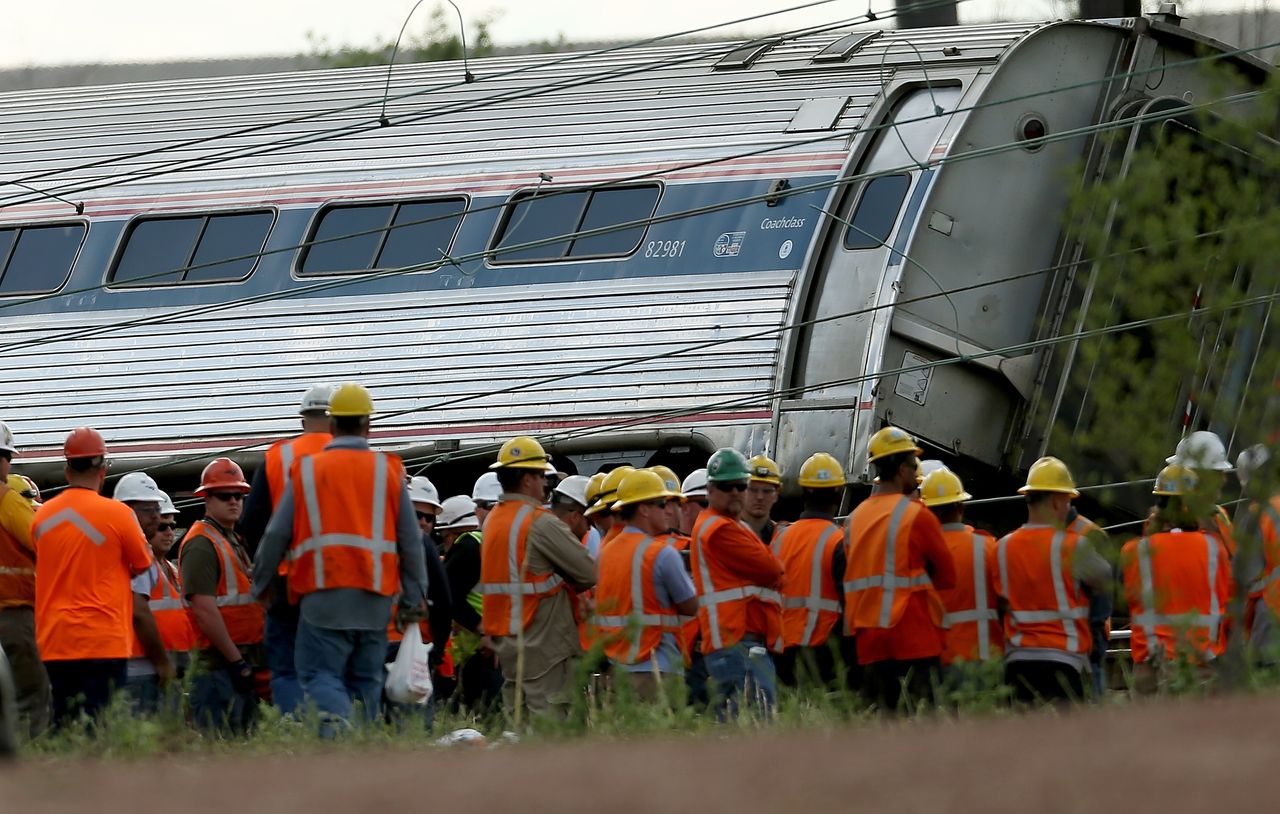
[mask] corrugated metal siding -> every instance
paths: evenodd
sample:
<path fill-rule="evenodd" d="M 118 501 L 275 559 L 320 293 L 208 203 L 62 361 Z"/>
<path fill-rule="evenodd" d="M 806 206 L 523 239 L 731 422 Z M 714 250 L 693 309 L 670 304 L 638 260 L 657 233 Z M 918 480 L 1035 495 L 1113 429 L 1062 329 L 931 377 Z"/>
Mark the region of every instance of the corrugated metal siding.
<path fill-rule="evenodd" d="M 34 459 L 53 456 L 67 430 L 90 423 L 136 455 L 209 451 L 295 431 L 294 407 L 301 391 L 312 382 L 356 378 L 371 387 L 383 413 L 414 409 L 452 399 L 482 396 L 460 405 L 411 413 L 377 425 L 402 444 L 434 435 L 449 439 L 491 438 L 515 427 L 538 429 L 649 414 L 740 398 L 736 411 L 767 411 L 778 360 L 777 335 L 659 360 L 641 360 L 652 353 L 781 326 L 787 313 L 794 273 L 781 271 L 706 278 L 656 278 L 409 294 L 277 300 L 168 324 L 142 325 L 93 337 L 27 346 L 6 352 L 9 381 L 0 409 Z M 375 107 L 135 158 L 132 153 L 382 98 L 383 70 L 361 69 L 0 95 L 0 177 L 30 179 L 42 188 L 62 191 L 109 181 L 95 193 L 69 193 L 90 203 L 122 197 L 464 175 L 479 172 L 535 173 L 560 167 L 588 169 L 731 155 L 745 148 L 776 145 L 796 153 L 829 152 L 843 141 L 803 146 L 813 133 L 787 134 L 784 129 L 803 100 L 831 94 L 853 97 L 837 127 L 854 128 L 866 117 L 882 88 L 877 49 L 888 47 L 898 70 L 909 70 L 894 42 L 872 43 L 854 66 L 809 66 L 810 58 L 840 35 L 832 32 L 782 44 L 748 71 L 715 72 L 712 65 L 730 46 L 691 45 L 630 51 L 551 66 L 555 57 L 533 56 L 473 62 L 480 83 L 444 88 L 460 76 L 457 64 L 397 67 L 391 93 L 441 89 L 390 104 L 392 120 L 431 113 L 419 121 L 132 183 L 118 181 L 121 171 L 148 171 L 178 159 L 212 160 L 232 149 L 262 149 L 283 136 L 306 136 L 327 127 L 372 121 Z M 173 312 L 139 309 L 85 315 L 66 312 L 53 300 L 49 315 L 0 317 L 0 345 L 34 341 L 72 329 Z M 940 71 L 946 44 L 1004 50 L 1032 29 L 1026 25 L 886 34 L 915 43 Z M 494 95 L 518 93 L 613 68 L 636 71 L 628 76 L 462 112 L 443 113 Z M 0 187 L 0 216 L 65 211 L 59 204 L 4 207 L 31 196 Z M 574 375 L 603 363 L 638 360 L 621 370 L 585 377 Z M 544 66 L 517 76 L 486 81 L 484 77 L 519 66 Z M 552 382 L 501 396 L 492 391 L 544 378 Z M 81 167 L 96 159 L 110 159 L 109 167 Z"/>

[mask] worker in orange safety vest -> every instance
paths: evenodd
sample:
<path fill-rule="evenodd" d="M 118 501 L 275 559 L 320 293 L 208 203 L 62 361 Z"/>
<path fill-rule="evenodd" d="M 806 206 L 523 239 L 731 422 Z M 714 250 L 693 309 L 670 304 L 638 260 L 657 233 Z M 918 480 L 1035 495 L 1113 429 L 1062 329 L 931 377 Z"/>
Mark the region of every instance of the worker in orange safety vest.
<path fill-rule="evenodd" d="M 41 505 L 32 519 L 31 534 L 38 560 L 35 584 L 35 612 L 38 646 L 51 683 L 54 721 L 59 726 L 79 712 L 93 719 L 106 706 L 115 690 L 124 688 L 134 635 L 131 578 L 146 571 L 153 562 L 149 547 L 134 512 L 125 505 L 100 495 L 107 473 L 107 448 L 100 433 L 84 426 L 69 434 L 64 444 L 65 472 L 68 488 Z"/>
<path fill-rule="evenodd" d="M 858 505 L 848 519 L 844 597 L 846 632 L 856 636 L 858 661 L 863 671 L 863 698 L 887 712 L 898 712 L 913 702 L 934 702 L 944 644 L 943 628 L 944 608 L 938 592 L 955 587 L 955 568 L 938 519 L 916 498 L 919 448 L 915 439 L 900 428 L 889 426 L 878 431 L 869 440 L 868 459 L 877 476 L 871 496 Z"/>
<path fill-rule="evenodd" d="M 846 483 L 843 467 L 832 455 L 820 452 L 809 457 L 800 468 L 798 481 L 803 497 L 803 512 L 794 523 L 778 525 L 770 546 L 784 568 L 783 601 L 783 652 L 775 657 L 780 683 L 794 687 L 803 679 L 834 689 L 843 671 L 847 687 L 858 687 L 856 654 L 853 638 L 839 635 L 843 616 L 843 587 L 846 564 L 844 531 L 834 520 Z"/>
<path fill-rule="evenodd" d="M 1081 535 L 1067 528 L 1071 500 L 1079 495 L 1068 467 L 1055 457 L 1043 457 L 1030 467 L 1025 485 L 1018 490 L 1027 499 L 1028 523 L 998 541 L 996 590 L 1004 609 L 1006 649 L 1005 682 L 1012 688 L 1015 699 L 1023 703 L 1078 700 L 1084 698 L 1084 674 L 1088 669 L 1092 640 L 1089 623 L 1089 593 L 1111 590 L 1111 567 Z"/>
<path fill-rule="evenodd" d="M 1198 478 L 1190 468 L 1171 463 L 1158 474 L 1153 492 L 1157 499 L 1156 530 L 1126 543 L 1121 552 L 1124 592 L 1129 605 L 1135 692 L 1153 694 L 1187 661 L 1208 680 L 1208 669 L 1226 650 L 1227 607 L 1232 595 L 1231 566 L 1225 546 L 1213 533 L 1199 529 L 1194 508 Z"/>
<path fill-rule="evenodd" d="M 928 474 L 920 486 L 922 501 L 939 519 L 947 545 L 955 564 L 956 584 L 953 589 L 938 592 L 946 608 L 946 628 L 942 664 L 947 667 L 963 662 L 986 661 L 998 658 L 1003 654 L 1003 626 L 999 616 L 994 574 L 997 543 L 994 537 L 963 522 L 965 501 L 972 498 L 957 475 L 945 467 Z"/>
<path fill-rule="evenodd" d="M 706 468 L 709 507 L 699 514 L 693 530 L 690 561 L 699 601 L 700 646 L 709 676 L 710 692 L 721 717 L 738 715 L 744 697 L 765 717 L 771 715 L 777 699 L 776 670 L 769 652 L 782 649 L 781 589 L 783 580 L 782 565 L 751 528 L 741 519 L 751 471 L 745 457 L 735 449 L 721 448 L 711 455 Z"/>
<path fill-rule="evenodd" d="M 331 442 L 328 408 L 333 389 L 332 385 L 316 384 L 304 393 L 299 410 L 302 434 L 277 441 L 266 450 L 263 464 L 256 471 L 239 526 L 251 557 L 255 553 L 273 512 L 289 489 L 289 476 L 293 463 L 303 457 L 317 453 Z M 270 684 L 273 704 L 285 715 L 295 714 L 303 702 L 303 692 L 294 662 L 299 611 L 297 605 L 290 602 L 286 584 L 287 563 L 281 562 L 279 576 L 272 588 L 273 601 L 267 609 L 264 625 L 264 655 L 271 674 Z"/>
<path fill-rule="evenodd" d="M 426 618 L 427 574 L 422 536 L 399 457 L 371 449 L 368 440 L 374 403 L 367 389 L 353 382 L 335 388 L 329 403 L 331 441 L 323 450 L 295 460 L 289 472 L 290 488 L 277 507 L 266 530 L 253 569 L 253 595 L 269 596 L 280 561 L 288 558 L 288 592 L 300 604 L 295 663 L 305 695 L 319 712 L 319 735 L 331 740 L 351 726 L 357 704 L 366 722 L 378 716 L 384 681 L 388 622 L 396 605 L 397 625 L 402 628 Z"/>

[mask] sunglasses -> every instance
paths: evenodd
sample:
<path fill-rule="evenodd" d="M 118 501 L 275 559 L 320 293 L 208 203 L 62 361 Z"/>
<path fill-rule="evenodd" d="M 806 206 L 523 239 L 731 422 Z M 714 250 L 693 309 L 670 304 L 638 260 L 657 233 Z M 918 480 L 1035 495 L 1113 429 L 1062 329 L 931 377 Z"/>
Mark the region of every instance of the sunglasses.
<path fill-rule="evenodd" d="M 715 483 L 709 484 L 714 488 L 720 491 L 727 492 L 745 492 L 748 488 L 748 484 L 744 482 L 737 482 L 733 483 Z"/>
<path fill-rule="evenodd" d="M 692 499 L 688 501 L 702 508 L 708 508 L 710 503 L 706 500 Z"/>
<path fill-rule="evenodd" d="M 661 509 L 665 509 L 668 505 L 670 501 L 663 499 L 665 500 L 651 501 L 646 503 L 646 505 Z"/>
<path fill-rule="evenodd" d="M 428 521 L 434 523 L 436 520 L 436 515 L 419 511 L 415 513 L 419 521 Z"/>
<path fill-rule="evenodd" d="M 212 493 L 209 497 L 225 502 L 235 502 L 244 500 L 244 495 L 241 493 Z"/>
<path fill-rule="evenodd" d="M 158 525 L 158 531 L 171 531 L 177 529 L 177 524 L 170 522 L 163 522 Z"/>

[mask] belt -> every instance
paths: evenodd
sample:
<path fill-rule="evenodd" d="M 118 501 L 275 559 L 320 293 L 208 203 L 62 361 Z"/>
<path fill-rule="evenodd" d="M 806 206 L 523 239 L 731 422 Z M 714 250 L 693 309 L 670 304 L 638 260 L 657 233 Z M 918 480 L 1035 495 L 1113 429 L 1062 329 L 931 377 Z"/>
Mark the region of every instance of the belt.
<path fill-rule="evenodd" d="M 752 644 L 763 645 L 766 643 L 763 634 L 748 633 L 743 635 L 741 641 L 747 643 Z"/>

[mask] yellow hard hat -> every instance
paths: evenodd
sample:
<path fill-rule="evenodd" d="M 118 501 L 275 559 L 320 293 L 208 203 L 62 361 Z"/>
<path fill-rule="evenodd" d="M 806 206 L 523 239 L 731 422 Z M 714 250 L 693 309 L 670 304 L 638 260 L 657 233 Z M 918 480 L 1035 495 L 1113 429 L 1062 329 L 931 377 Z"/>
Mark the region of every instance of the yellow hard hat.
<path fill-rule="evenodd" d="M 655 465 L 648 468 L 648 470 L 659 476 L 663 481 L 668 491 L 677 497 L 684 498 L 681 494 L 680 479 L 672 469 L 663 465 Z"/>
<path fill-rule="evenodd" d="M 827 453 L 820 452 L 812 455 L 802 464 L 799 473 L 798 483 L 803 488 L 836 488 L 843 487 L 846 483 L 843 469 L 835 457 Z"/>
<path fill-rule="evenodd" d="M 771 484 L 781 486 L 782 480 L 781 470 L 777 463 L 762 453 L 751 458 L 747 463 L 751 474 L 749 480 L 754 482 Z"/>
<path fill-rule="evenodd" d="M 15 491 L 29 503 L 34 506 L 40 504 L 40 492 L 34 481 L 27 477 L 16 473 L 11 473 L 7 478 L 7 486 L 11 489 Z"/>
<path fill-rule="evenodd" d="M 526 469 L 547 472 L 550 457 L 538 441 L 528 436 L 519 436 L 506 441 L 500 449 L 497 461 L 490 465 L 490 469 L 508 468 L 513 469 Z"/>
<path fill-rule="evenodd" d="M 650 469 L 642 469 L 626 472 L 617 488 L 617 499 L 610 507 L 616 511 L 624 506 L 664 499 L 679 498 L 678 493 L 671 491 L 661 476 Z"/>
<path fill-rule="evenodd" d="M 612 470 L 606 474 L 601 484 L 596 503 L 584 514 L 591 515 L 601 511 L 610 510 L 616 499 L 619 486 L 627 474 L 636 471 L 634 467 L 623 465 Z"/>
<path fill-rule="evenodd" d="M 357 383 L 346 383 L 337 387 L 333 392 L 329 406 L 329 415 L 335 417 L 369 417 L 374 411 L 373 401 L 367 389 Z"/>
<path fill-rule="evenodd" d="M 1177 463 L 1165 466 L 1157 475 L 1153 489 L 1152 494 L 1158 496 L 1182 496 L 1194 491 L 1198 483 L 1198 478 L 1193 470 L 1186 466 Z"/>
<path fill-rule="evenodd" d="M 1026 484 L 1017 491 L 1022 495 L 1034 492 L 1047 492 L 1067 494 L 1074 498 L 1079 496 L 1069 469 L 1061 460 L 1048 455 L 1036 461 L 1029 470 Z"/>
<path fill-rule="evenodd" d="M 590 476 L 585 492 L 586 505 L 589 511 L 595 504 L 602 490 L 602 486 L 607 474 L 602 472 L 594 475 Z"/>
<path fill-rule="evenodd" d="M 926 476 L 920 487 L 922 501 L 928 507 L 941 506 L 963 502 L 973 498 L 965 489 L 962 482 L 958 475 L 946 468 L 936 469 Z"/>
<path fill-rule="evenodd" d="M 923 454 L 923 450 L 918 446 L 915 438 L 900 428 L 889 426 L 876 432 L 870 439 L 868 450 L 868 463 L 883 458 L 901 453 L 911 452 L 917 455 Z"/>

